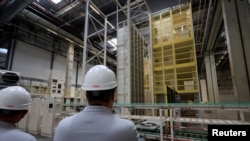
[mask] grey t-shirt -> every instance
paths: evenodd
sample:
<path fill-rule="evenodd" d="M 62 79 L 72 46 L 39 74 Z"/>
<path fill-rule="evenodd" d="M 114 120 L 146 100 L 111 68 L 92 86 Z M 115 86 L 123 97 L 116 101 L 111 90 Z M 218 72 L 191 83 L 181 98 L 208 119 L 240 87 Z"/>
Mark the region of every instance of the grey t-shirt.
<path fill-rule="evenodd" d="M 1 121 L 0 122 L 0 141 L 37 141 L 35 137 L 18 129 L 13 125 L 9 123 Z"/>
<path fill-rule="evenodd" d="M 56 131 L 54 137 L 54 141 L 80 141 L 78 140 L 87 141 L 138 141 L 138 134 L 135 126 L 133 122 L 129 120 L 119 118 L 119 117 L 113 114 L 112 113 L 111 109 L 108 108 L 103 106 L 88 106 L 84 108 L 84 110 L 70 117 L 67 117 L 61 121 L 60 122 L 56 128 Z"/>

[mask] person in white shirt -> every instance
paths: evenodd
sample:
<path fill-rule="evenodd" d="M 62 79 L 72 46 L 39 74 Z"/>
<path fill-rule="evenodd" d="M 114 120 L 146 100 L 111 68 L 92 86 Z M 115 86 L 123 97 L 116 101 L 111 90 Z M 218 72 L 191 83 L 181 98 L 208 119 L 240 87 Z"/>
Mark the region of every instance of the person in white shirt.
<path fill-rule="evenodd" d="M 0 141 L 36 141 L 35 137 L 16 128 L 16 123 L 17 123 L 27 114 L 29 107 L 31 104 L 31 97 L 30 93 L 26 91 L 23 87 L 17 86 L 10 86 L 1 90 L 0 91 Z"/>
<path fill-rule="evenodd" d="M 86 91 L 86 95 L 89 105 L 84 108 L 84 110 L 72 116 L 64 118 L 65 119 L 61 120 L 56 128 L 54 136 L 54 141 L 115 141 L 138 141 L 138 135 L 136 127 L 132 121 L 120 118 L 112 113 L 112 107 L 115 97 L 115 91 L 117 86 L 116 77 L 113 71 L 107 67 L 103 65 L 97 65 L 93 67 L 86 73 L 82 87 Z"/>

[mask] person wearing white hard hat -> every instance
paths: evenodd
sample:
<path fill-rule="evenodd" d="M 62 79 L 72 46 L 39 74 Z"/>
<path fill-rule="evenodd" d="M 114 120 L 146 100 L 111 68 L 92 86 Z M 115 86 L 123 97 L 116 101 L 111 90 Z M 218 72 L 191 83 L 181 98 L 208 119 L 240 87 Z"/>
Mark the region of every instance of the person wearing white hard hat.
<path fill-rule="evenodd" d="M 27 113 L 30 105 L 31 105 L 31 94 L 22 87 L 18 86 L 10 86 L 8 87 L 0 90 L 0 141 L 36 141 L 35 137 L 16 128 L 15 124 L 19 122 Z"/>
<path fill-rule="evenodd" d="M 84 110 L 72 116 L 64 118 L 58 125 L 55 130 L 54 141 L 78 141 L 82 140 L 87 141 L 138 141 L 138 134 L 135 126 L 133 122 L 129 120 L 119 118 L 119 117 L 112 113 L 112 107 L 115 97 L 115 91 L 117 86 L 116 77 L 113 71 L 107 67 L 103 65 L 97 65 L 93 67 L 86 73 L 82 87 L 86 91 L 86 95 L 89 105 L 84 108 Z"/>

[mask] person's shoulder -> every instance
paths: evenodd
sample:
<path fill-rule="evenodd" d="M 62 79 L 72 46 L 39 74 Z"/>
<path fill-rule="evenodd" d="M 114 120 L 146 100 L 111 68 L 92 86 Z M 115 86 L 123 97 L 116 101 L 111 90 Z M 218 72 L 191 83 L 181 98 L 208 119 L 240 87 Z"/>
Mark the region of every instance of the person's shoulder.
<path fill-rule="evenodd" d="M 16 135 L 15 136 L 19 137 L 21 141 L 23 138 L 23 140 L 28 141 L 36 141 L 36 138 L 32 135 L 28 133 L 24 132 L 20 130 L 17 129 L 12 133 Z"/>
<path fill-rule="evenodd" d="M 67 122 L 71 121 L 74 115 L 66 117 L 65 117 L 59 122 Z"/>
<path fill-rule="evenodd" d="M 75 115 L 71 115 L 73 116 L 69 116 L 64 118 L 60 121 L 59 122 L 56 128 L 56 129 L 59 128 L 65 130 L 69 129 L 67 128 L 69 127 L 73 124 L 71 123 L 74 123 L 74 119 Z"/>
<path fill-rule="evenodd" d="M 120 122 L 127 125 L 134 126 L 134 122 L 131 121 L 131 120 L 120 118 L 118 116 L 119 122 Z"/>

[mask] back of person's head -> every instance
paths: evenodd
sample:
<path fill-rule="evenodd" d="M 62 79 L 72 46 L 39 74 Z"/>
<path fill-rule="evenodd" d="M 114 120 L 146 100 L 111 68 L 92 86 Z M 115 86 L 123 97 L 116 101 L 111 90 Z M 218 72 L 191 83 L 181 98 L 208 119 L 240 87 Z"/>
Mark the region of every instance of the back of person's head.
<path fill-rule="evenodd" d="M 23 87 L 17 86 L 10 86 L 6 88 L 0 90 L 0 115 L 5 116 L 13 116 L 17 115 L 23 111 L 28 111 L 29 108 L 31 104 L 31 100 L 32 101 L 30 93 L 25 89 Z"/>
<path fill-rule="evenodd" d="M 107 67 L 103 65 L 96 65 L 89 69 L 89 70 L 86 74 L 83 82 L 82 89 L 86 90 L 87 96 L 90 100 L 94 99 L 96 100 L 107 101 L 108 99 L 108 95 L 114 93 L 116 86 L 117 88 L 117 83 L 115 74 L 112 70 Z"/>

